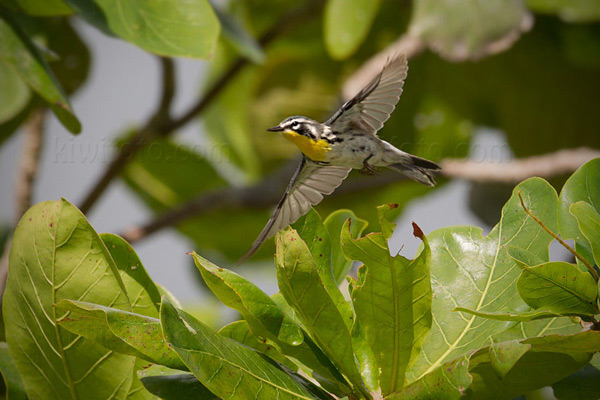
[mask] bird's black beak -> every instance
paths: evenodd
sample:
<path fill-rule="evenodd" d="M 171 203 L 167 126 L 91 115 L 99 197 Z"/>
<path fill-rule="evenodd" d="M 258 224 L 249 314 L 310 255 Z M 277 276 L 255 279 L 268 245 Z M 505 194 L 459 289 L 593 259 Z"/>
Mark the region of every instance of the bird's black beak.
<path fill-rule="evenodd" d="M 272 127 L 267 129 L 267 131 L 275 132 L 279 132 L 284 130 L 284 128 L 283 128 L 279 125 Z"/>

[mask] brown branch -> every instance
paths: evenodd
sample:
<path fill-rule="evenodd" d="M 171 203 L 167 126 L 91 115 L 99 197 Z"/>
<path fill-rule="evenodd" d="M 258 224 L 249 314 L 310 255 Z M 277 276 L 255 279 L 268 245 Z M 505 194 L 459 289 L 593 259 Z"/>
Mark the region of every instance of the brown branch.
<path fill-rule="evenodd" d="M 79 208 L 83 213 L 87 213 L 110 184 L 120 173 L 137 152 L 159 137 L 168 137 L 181 127 L 185 125 L 205 110 L 239 72 L 243 67 L 249 64 L 249 60 L 243 57 L 238 57 L 230 66 L 206 91 L 204 95 L 184 113 L 180 117 L 171 119 L 164 109 L 170 106 L 173 95 L 172 91 L 174 87 L 173 70 L 166 68 L 163 61 L 163 100 L 157 110 L 147 124 L 137 132 L 133 138 L 123 145 L 116 156 L 100 178 L 92 187 Z M 274 23 L 258 40 L 259 44 L 264 47 L 271 43 L 285 32 L 314 14 L 316 8 L 322 6 L 322 1 L 307 1 L 303 8 L 292 10 Z M 165 93 L 170 93 L 170 97 L 165 97 Z"/>
<path fill-rule="evenodd" d="M 24 141 L 16 179 L 16 224 L 31 205 L 32 196 L 34 183 L 37 176 L 43 141 L 44 125 L 46 113 L 46 109 L 40 108 L 33 111 L 30 116 L 24 131 Z"/>
<path fill-rule="evenodd" d="M 156 109 L 145 125 L 139 129 L 132 139 L 125 142 L 114 159 L 110 163 L 108 167 L 97 181 L 89 192 L 85 197 L 79 208 L 84 214 L 88 212 L 98 199 L 104 192 L 113 179 L 117 176 L 136 153 L 155 137 L 163 124 L 170 122 L 170 110 L 175 90 L 175 72 L 173 62 L 171 59 L 160 57 L 161 64 L 162 86 L 161 98 Z"/>
<path fill-rule="evenodd" d="M 587 260 L 578 253 L 567 243 L 551 230 L 539 219 L 528 209 L 524 202 L 519 190 L 518 195 L 521 205 L 525 212 L 549 234 L 561 244 L 565 248 L 570 252 L 585 265 L 595 280 L 597 283 L 600 278 L 594 267 L 587 262 Z"/>
<path fill-rule="evenodd" d="M 205 193 L 175 208 L 157 216 L 149 222 L 128 229 L 122 235 L 128 242 L 135 242 L 144 239 L 162 229 L 174 226 L 188 219 L 200 216 L 212 211 L 231 208 L 257 209 L 271 207 L 279 200 L 299 161 L 295 160 L 286 164 L 281 170 L 252 186 L 221 189 L 209 193 Z M 523 166 L 530 166 L 532 161 L 539 160 L 544 166 L 550 158 L 562 158 L 565 150 L 546 155 L 514 160 L 508 163 L 494 164 L 493 168 L 487 164 L 477 163 L 467 160 L 446 159 L 441 161 L 441 165 L 467 164 L 472 168 L 442 169 L 441 175 L 445 177 L 471 180 L 476 175 L 476 181 L 495 182 L 516 182 L 516 176 L 521 180 L 533 176 L 540 176 L 548 178 L 562 174 L 572 173 L 584 163 L 588 161 L 590 157 L 578 157 L 575 162 L 568 164 L 563 164 L 562 168 L 552 168 L 544 170 L 542 174 L 533 174 L 541 168 L 529 167 L 525 170 L 528 174 L 520 172 L 516 175 L 512 165 Z M 360 177 L 348 180 L 336 190 L 335 195 L 351 194 L 361 191 L 383 187 L 407 179 L 393 172 L 387 172 L 376 176 Z M 513 174 L 510 178 L 495 173 L 491 174 L 475 174 L 472 169 L 478 170 L 484 168 L 491 168 Z"/>
<path fill-rule="evenodd" d="M 468 160 L 447 159 L 440 162 L 444 176 L 478 182 L 518 183 L 532 176 L 538 176 L 546 179 L 574 172 L 578 168 L 589 160 L 600 157 L 600 151 L 593 149 L 583 147 L 574 149 L 565 149 L 552 153 L 520 159 L 516 159 L 506 163 L 484 163 Z"/>

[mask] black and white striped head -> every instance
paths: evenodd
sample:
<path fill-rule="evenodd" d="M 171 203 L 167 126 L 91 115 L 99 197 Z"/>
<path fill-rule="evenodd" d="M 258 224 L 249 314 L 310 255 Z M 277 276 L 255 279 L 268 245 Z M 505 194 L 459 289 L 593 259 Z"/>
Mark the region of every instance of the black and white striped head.
<path fill-rule="evenodd" d="M 316 140 L 320 139 L 325 127 L 324 125 L 312 119 L 301 116 L 293 116 L 285 119 L 277 126 L 267 129 L 268 131 L 279 132 L 291 131 L 303 136 Z"/>

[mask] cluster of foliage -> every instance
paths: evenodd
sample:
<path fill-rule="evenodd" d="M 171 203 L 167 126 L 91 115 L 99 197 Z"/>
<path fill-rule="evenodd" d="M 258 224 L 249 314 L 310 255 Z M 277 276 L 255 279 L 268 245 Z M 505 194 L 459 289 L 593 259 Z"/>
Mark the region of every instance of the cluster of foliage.
<path fill-rule="evenodd" d="M 212 5 L 208 0 L 186 1 L 162 0 L 149 4 L 138 0 L 126 4 L 113 0 L 0 0 L 0 143 L 6 140 L 36 109 L 49 107 L 69 131 L 77 132 L 83 128 L 67 98 L 85 83 L 91 63 L 89 49 L 80 37 L 73 21 L 91 24 L 107 34 L 129 42 L 164 59 L 183 56 L 201 59 L 212 58 L 206 91 L 223 78 L 224 70 L 242 59 L 251 60 L 226 80 L 219 93 L 202 112 L 207 148 L 201 151 L 186 147 L 162 131 L 144 137 L 158 159 L 140 153 L 128 158 L 121 175 L 135 194 L 158 215 L 205 194 L 263 180 L 286 159 L 296 156 L 298 150 L 263 130 L 286 116 L 300 114 L 319 119 L 326 117 L 336 105 L 339 89 L 352 71 L 394 41 L 409 37 L 425 50 L 410 59 L 411 72 L 400 105 L 380 135 L 405 150 L 434 160 L 466 156 L 473 125 L 496 127 L 506 132 L 512 150 L 518 157 L 583 145 L 600 146 L 597 131 L 600 121 L 593 100 L 600 91 L 598 22 L 600 14 L 596 1 L 546 0 L 418 0 L 408 1 L 352 0 L 308 1 L 302 4 L 289 0 L 232 1 Z M 199 249 L 216 251 L 233 261 L 245 251 L 267 218 L 274 200 L 256 204 L 223 203 L 202 208 L 202 215 L 176 224 L 179 231 L 194 242 Z M 361 191 L 338 196 L 337 202 L 365 215 L 373 227 L 377 220 L 368 211 L 373 205 L 400 201 L 397 214 L 409 200 L 424 193 L 426 189 L 409 181 L 370 189 L 371 204 L 364 203 Z M 123 127 L 121 144 L 149 125 L 141 122 L 138 127 Z M 250 233 L 233 242 L 223 225 Z M 168 111 L 156 116 L 154 127 L 169 126 Z M 321 208 L 326 214 L 338 207 L 326 200 Z M 267 258 L 274 250 L 267 245 L 257 258 Z"/>
<path fill-rule="evenodd" d="M 217 266 L 195 253 L 191 254 L 208 287 L 224 304 L 240 312 L 243 318 L 215 331 L 183 310 L 175 298 L 149 278 L 131 245 L 114 234 L 97 234 L 78 209 L 65 200 L 39 203 L 28 211 L 17 226 L 10 256 L 10 271 L 3 303 L 7 342 L 0 347 L 0 363 L 11 399 L 155 399 L 274 399 L 377 399 L 508 399 L 550 384 L 559 398 L 598 398 L 598 385 L 582 394 L 576 372 L 584 367 L 597 383 L 600 375 L 594 353 L 600 351 L 598 277 L 594 264 L 600 264 L 600 158 L 583 165 L 567 182 L 559 195 L 544 179 L 532 178 L 519 184 L 502 210 L 501 219 L 486 237 L 477 227 L 447 227 L 425 236 L 414 223 L 414 234 L 424 243 L 414 261 L 390 253 L 388 243 L 395 226 L 388 214 L 396 205 L 378 206 L 379 231 L 360 237 L 367 223 L 346 209 L 334 212 L 323 221 L 314 209 L 301 221 L 277 235 L 276 268 L 280 292 L 271 297 L 237 273 Z M 578 263 L 549 261 L 548 247 L 554 238 L 548 231 L 574 240 Z M 354 260 L 362 263 L 356 280 L 348 277 L 350 301 L 338 289 Z"/>

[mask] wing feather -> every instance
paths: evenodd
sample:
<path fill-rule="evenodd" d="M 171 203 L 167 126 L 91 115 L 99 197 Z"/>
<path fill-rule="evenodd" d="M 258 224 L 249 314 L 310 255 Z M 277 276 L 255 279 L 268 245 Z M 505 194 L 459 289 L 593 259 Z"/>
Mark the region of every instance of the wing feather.
<path fill-rule="evenodd" d="M 317 204 L 323 199 L 324 195 L 329 195 L 340 185 L 350 172 L 349 168 L 334 166 L 321 166 L 307 159 L 303 158 L 282 198 L 279 202 L 265 227 L 246 254 L 239 260 L 238 264 L 245 261 L 255 253 L 265 240 L 273 236 L 280 230 L 291 224 L 307 213 L 313 205 Z"/>
<path fill-rule="evenodd" d="M 406 57 L 402 53 L 390 60 L 379 74 L 354 97 L 347 102 L 325 123 L 331 126 L 334 132 L 344 131 L 350 126 L 363 128 L 368 133 L 375 134 L 379 131 L 390 116 L 399 100 L 407 73 L 408 67 Z"/>

